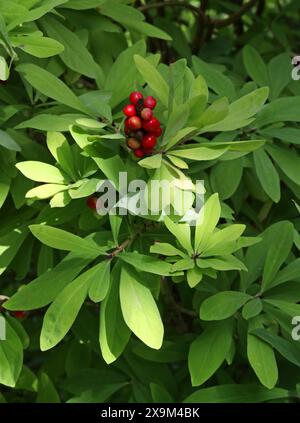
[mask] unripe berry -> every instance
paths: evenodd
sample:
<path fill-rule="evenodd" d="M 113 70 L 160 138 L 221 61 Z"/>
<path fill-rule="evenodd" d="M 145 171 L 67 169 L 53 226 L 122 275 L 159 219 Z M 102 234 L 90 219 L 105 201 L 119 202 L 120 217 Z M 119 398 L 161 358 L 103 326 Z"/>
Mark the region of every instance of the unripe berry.
<path fill-rule="evenodd" d="M 143 98 L 143 96 L 140 92 L 136 91 L 130 94 L 130 102 L 134 105 L 136 105 L 139 100 Z"/>
<path fill-rule="evenodd" d="M 128 117 L 136 116 L 136 110 L 134 105 L 130 104 L 131 105 L 126 105 L 123 109 L 123 113 Z"/>
<path fill-rule="evenodd" d="M 91 196 L 87 198 L 86 203 L 89 208 L 93 210 L 96 210 L 97 200 L 97 198 L 93 196 Z"/>
<path fill-rule="evenodd" d="M 160 127 L 160 122 L 154 117 L 152 117 L 149 121 L 143 122 L 143 128 L 147 131 L 153 133 L 159 129 Z"/>
<path fill-rule="evenodd" d="M 142 123 L 141 119 L 137 116 L 132 116 L 134 117 L 130 117 L 128 121 L 128 125 L 129 129 L 137 131 L 137 130 L 141 129 L 142 125 Z"/>
<path fill-rule="evenodd" d="M 153 114 L 152 110 L 149 108 L 144 108 L 141 112 L 141 118 L 146 121 L 148 121 L 152 118 Z"/>
<path fill-rule="evenodd" d="M 143 158 L 144 156 L 144 151 L 141 149 L 138 149 L 134 150 L 134 152 L 135 156 L 139 158 Z"/>
<path fill-rule="evenodd" d="M 15 318 L 19 319 L 23 319 L 26 315 L 26 312 L 24 311 L 14 311 L 11 313 Z"/>
<path fill-rule="evenodd" d="M 144 99 L 144 107 L 152 109 L 154 109 L 156 105 L 156 99 L 151 96 L 149 96 Z"/>
<path fill-rule="evenodd" d="M 139 149 L 141 145 L 139 141 L 135 138 L 131 137 L 132 138 L 128 138 L 127 142 L 127 146 L 131 149 L 134 150 Z"/>
<path fill-rule="evenodd" d="M 144 132 L 141 130 L 134 132 L 133 137 L 140 141 L 142 141 L 142 140 L 144 136 Z"/>
<path fill-rule="evenodd" d="M 156 137 L 153 135 L 147 134 L 149 135 L 145 135 L 142 141 L 142 145 L 143 149 L 147 149 L 145 150 L 151 149 L 156 145 L 157 141 Z"/>

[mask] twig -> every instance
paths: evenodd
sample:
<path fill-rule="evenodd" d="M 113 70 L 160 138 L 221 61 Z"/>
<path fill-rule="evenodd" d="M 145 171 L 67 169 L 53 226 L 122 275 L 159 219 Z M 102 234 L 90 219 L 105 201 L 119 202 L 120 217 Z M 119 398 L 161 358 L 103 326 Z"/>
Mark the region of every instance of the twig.
<path fill-rule="evenodd" d="M 124 242 L 123 242 L 112 252 L 107 255 L 107 259 L 111 260 L 112 259 L 118 254 L 121 252 L 133 241 L 134 237 L 126 239 Z"/>
<path fill-rule="evenodd" d="M 194 13 L 198 13 L 198 9 L 197 7 L 192 5 L 187 2 L 183 1 L 179 1 L 173 0 L 175 1 L 164 1 L 150 4 L 141 6 L 139 8 L 140 11 L 147 11 L 151 9 L 158 9 L 168 7 L 177 6 L 179 7 L 188 9 L 194 12 Z"/>
<path fill-rule="evenodd" d="M 216 28 L 222 28 L 229 25 L 234 23 L 238 20 L 258 2 L 258 0 L 250 0 L 249 2 L 245 4 L 236 12 L 230 15 L 228 18 L 224 19 L 213 19 L 210 21 L 212 25 Z"/>

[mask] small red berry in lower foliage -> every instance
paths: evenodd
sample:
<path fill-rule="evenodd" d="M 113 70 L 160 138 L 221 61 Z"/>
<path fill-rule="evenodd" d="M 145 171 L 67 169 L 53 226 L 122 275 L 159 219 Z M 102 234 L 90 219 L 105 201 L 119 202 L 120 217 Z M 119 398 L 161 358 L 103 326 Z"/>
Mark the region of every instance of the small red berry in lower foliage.
<path fill-rule="evenodd" d="M 142 145 L 143 149 L 147 149 L 145 150 L 151 149 L 156 146 L 157 141 L 156 137 L 153 135 L 147 134 L 149 135 L 145 135 L 142 141 Z"/>
<path fill-rule="evenodd" d="M 152 110 L 149 108 L 144 108 L 141 112 L 141 118 L 146 121 L 148 121 L 152 118 L 153 114 Z"/>
<path fill-rule="evenodd" d="M 134 105 L 130 104 L 131 105 L 127 105 L 123 108 L 123 112 L 127 117 L 131 117 L 136 116 L 136 110 Z"/>
<path fill-rule="evenodd" d="M 86 201 L 88 207 L 93 210 L 96 210 L 97 204 L 97 198 L 93 196 L 90 196 Z"/>
<path fill-rule="evenodd" d="M 143 150 L 139 148 L 139 149 L 134 150 L 134 153 L 137 158 L 143 158 L 145 154 Z"/>
<path fill-rule="evenodd" d="M 24 311 L 14 311 L 10 313 L 14 316 L 14 317 L 18 319 L 22 319 L 26 317 L 26 312 Z"/>
<path fill-rule="evenodd" d="M 139 100 L 143 99 L 143 95 L 139 92 L 137 91 L 130 93 L 130 102 L 134 105 L 136 105 Z"/>
<path fill-rule="evenodd" d="M 152 133 L 153 132 L 157 131 L 160 127 L 160 122 L 154 117 L 152 117 L 149 121 L 143 122 L 143 128 L 147 131 Z"/>
<path fill-rule="evenodd" d="M 154 109 L 156 105 L 156 99 L 151 96 L 149 96 L 144 99 L 144 107 L 152 109 Z"/>
<path fill-rule="evenodd" d="M 136 138 L 130 137 L 132 138 L 128 138 L 127 143 L 127 145 L 130 149 L 135 150 L 140 148 L 141 144 Z"/>
<path fill-rule="evenodd" d="M 137 130 L 141 129 L 142 125 L 142 121 L 141 120 L 138 116 L 132 116 L 134 117 L 130 117 L 128 121 L 128 127 L 132 130 Z"/>

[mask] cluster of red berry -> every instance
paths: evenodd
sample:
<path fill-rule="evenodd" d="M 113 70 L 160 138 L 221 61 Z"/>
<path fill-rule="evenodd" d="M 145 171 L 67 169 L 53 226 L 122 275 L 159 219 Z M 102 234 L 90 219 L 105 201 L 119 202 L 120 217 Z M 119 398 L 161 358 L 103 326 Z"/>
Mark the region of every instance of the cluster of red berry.
<path fill-rule="evenodd" d="M 147 155 L 151 154 L 157 143 L 157 138 L 161 136 L 162 132 L 159 120 L 153 116 L 153 110 L 156 105 L 156 100 L 151 96 L 149 96 L 144 99 L 142 94 L 138 91 L 130 93 L 130 103 L 123 108 L 124 113 L 127 118 L 125 121 L 125 133 L 127 137 L 127 146 L 134 151 L 135 157 L 142 158 Z"/>

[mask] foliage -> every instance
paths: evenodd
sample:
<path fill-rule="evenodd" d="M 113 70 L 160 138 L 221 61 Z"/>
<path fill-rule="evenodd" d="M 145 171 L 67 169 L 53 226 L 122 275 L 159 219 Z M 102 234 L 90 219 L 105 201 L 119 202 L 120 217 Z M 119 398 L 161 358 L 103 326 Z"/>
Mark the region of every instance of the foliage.
<path fill-rule="evenodd" d="M 0 340 L 0 402 L 269 402 L 297 402 L 300 379 L 300 344 L 291 338 L 293 316 L 300 316 L 299 206 L 300 202 L 300 82 L 292 79 L 292 54 L 299 44 L 297 15 L 300 11 L 298 0 L 221 2 L 211 1 L 171 2 L 103 0 L 0 0 L 0 167 L 0 315 L 6 319 L 6 341 Z M 205 202 L 196 227 L 180 222 L 176 215 L 174 198 L 170 198 L 171 216 L 99 215 L 85 203 L 106 178 L 119 188 L 119 172 L 127 172 L 128 181 L 166 179 L 174 183 L 178 192 L 187 194 L 186 212 L 194 202 L 197 194 L 196 179 L 205 181 Z M 164 129 L 157 153 L 138 161 L 126 146 L 122 110 L 130 93 L 136 89 L 157 98 L 157 115 Z"/>

